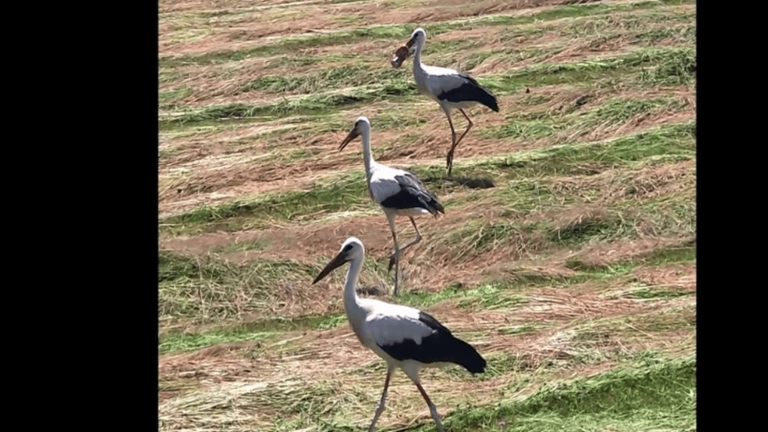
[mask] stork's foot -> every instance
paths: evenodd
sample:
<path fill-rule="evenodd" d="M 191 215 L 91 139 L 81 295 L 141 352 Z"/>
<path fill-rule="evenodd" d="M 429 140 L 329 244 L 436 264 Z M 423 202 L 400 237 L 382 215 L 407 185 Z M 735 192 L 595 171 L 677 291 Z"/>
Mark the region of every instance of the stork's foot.
<path fill-rule="evenodd" d="M 452 150 L 448 152 L 446 163 L 447 161 L 447 172 L 446 177 L 450 177 L 452 169 L 452 164 L 454 152 Z"/>

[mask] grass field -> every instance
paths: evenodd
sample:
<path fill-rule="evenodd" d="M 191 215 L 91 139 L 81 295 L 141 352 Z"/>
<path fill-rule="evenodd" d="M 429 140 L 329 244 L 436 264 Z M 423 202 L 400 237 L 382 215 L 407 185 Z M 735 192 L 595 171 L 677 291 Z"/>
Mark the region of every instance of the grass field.
<path fill-rule="evenodd" d="M 447 210 L 444 218 L 418 220 L 424 240 L 403 256 L 400 302 L 425 309 L 480 351 L 490 364 L 486 373 L 474 377 L 460 368 L 423 371 L 423 381 L 449 431 L 696 431 L 696 124 L 695 1 L 441 0 L 295 1 L 161 0 L 159 7 L 159 231 L 159 428 L 164 431 L 366 431 L 379 399 L 386 370 L 385 363 L 358 343 L 347 323 L 341 296 L 345 271 L 338 271 L 313 287 L 312 280 L 349 235 L 364 241 L 367 255 L 360 285 L 385 291 L 393 282 L 386 268 L 393 244 L 385 216 L 366 194 L 359 138 L 340 153 L 337 148 L 359 114 L 371 118 L 373 152 L 380 162 L 413 170 L 438 195 Z M 480 107 L 467 111 L 476 124 L 457 149 L 452 175 L 465 181 L 444 180 L 451 131 L 438 105 L 415 92 L 410 58 L 400 70 L 391 69 L 387 60 L 418 25 L 429 32 L 423 62 L 467 71 L 499 97 L 500 114 Z M 428 409 L 416 388 L 400 370 L 394 375 L 378 431 L 435 431 Z M 399 224 L 402 242 L 413 237 L 407 219 Z M 465 120 L 455 113 L 456 130 L 463 131 Z"/>

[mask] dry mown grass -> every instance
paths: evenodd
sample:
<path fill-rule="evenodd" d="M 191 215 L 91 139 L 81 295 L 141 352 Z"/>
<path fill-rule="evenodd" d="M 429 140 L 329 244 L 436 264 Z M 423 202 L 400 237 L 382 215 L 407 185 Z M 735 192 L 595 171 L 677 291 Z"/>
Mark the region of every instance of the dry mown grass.
<path fill-rule="evenodd" d="M 490 364 L 486 373 L 476 377 L 454 368 L 423 371 L 424 386 L 453 430 L 477 430 L 479 423 L 460 423 L 462 412 L 519 427 L 539 427 L 543 420 L 526 423 L 524 414 L 495 418 L 496 406 L 526 400 L 548 383 L 597 376 L 612 370 L 689 356 L 695 351 L 696 289 L 695 236 L 695 133 L 684 125 L 695 118 L 695 67 L 682 49 L 693 47 L 694 3 L 550 0 L 417 1 L 379 0 L 348 2 L 312 1 L 162 0 L 160 7 L 160 217 L 190 215 L 205 205 L 225 207 L 228 202 L 274 195 L 274 203 L 173 229 L 161 228 L 160 324 L 159 409 L 161 430 L 292 431 L 356 430 L 367 426 L 381 392 L 386 367 L 376 355 L 362 347 L 347 325 L 340 294 L 343 271 L 314 286 L 310 280 L 348 235 L 364 239 L 367 257 L 360 286 L 384 291 L 392 280 L 385 267 L 392 240 L 386 220 L 374 204 L 351 195 L 349 206 L 298 208 L 307 195 L 296 195 L 296 210 L 281 198 L 300 191 L 330 191 L 335 183 L 354 186 L 362 167 L 359 142 L 341 153 L 335 151 L 356 115 L 372 118 L 374 151 L 378 161 L 419 170 L 447 208 L 445 217 L 417 221 L 425 240 L 402 258 L 403 302 L 428 310 L 460 337 L 476 346 Z M 395 43 L 402 43 L 400 24 L 432 27 L 425 62 L 468 70 L 497 91 L 502 113 L 475 108 L 470 114 L 476 126 L 462 142 L 454 171 L 467 178 L 492 176 L 495 187 L 478 189 L 440 179 L 450 133 L 443 113 L 409 88 L 410 70 L 382 72 Z M 427 408 L 414 386 L 400 372 L 393 377 L 386 409 L 377 430 L 398 430 L 432 423 Z M 640 428 L 601 408 L 611 422 L 579 426 L 593 430 Z M 206 114 L 220 106 L 239 103 L 258 108 L 253 115 Z M 168 114 L 186 115 L 193 108 L 204 114 L 188 123 L 166 121 Z M 411 239 L 412 229 L 402 221 L 398 240 Z M 367 85 L 383 78 L 393 93 Z M 668 424 L 650 418 L 643 427 L 659 429 Z M 316 47 L 299 42 L 297 37 L 320 41 Z M 325 98 L 342 92 L 351 100 Z M 573 430 L 556 425 L 540 431 Z M 344 41 L 339 32 L 360 35 Z M 654 409 L 639 407 L 629 417 Z M 570 418 L 562 413 L 547 422 Z"/>
<path fill-rule="evenodd" d="M 530 393 L 547 380 L 605 370 L 616 363 L 645 352 L 667 350 L 678 355 L 687 348 L 690 353 L 693 342 L 690 332 L 681 331 L 685 325 L 692 326 L 694 318 L 691 298 L 673 302 L 651 302 L 622 298 L 609 299 L 598 294 L 622 285 L 621 279 L 607 285 L 585 283 L 567 290 L 547 288 L 529 290 L 527 304 L 511 310 L 460 312 L 446 304 L 437 305 L 431 310 L 458 334 L 478 347 L 490 361 L 492 371 L 479 387 L 476 380 L 450 370 L 425 371 L 424 376 L 427 389 L 442 389 L 432 396 L 442 414 L 470 399 L 481 405 L 510 395 L 510 386 L 518 398 Z M 381 362 L 371 351 L 361 350 L 355 336 L 345 326 L 332 330 L 286 334 L 287 344 L 264 346 L 254 358 L 253 347 L 244 345 L 162 358 L 160 368 L 165 390 L 161 390 L 161 418 L 179 426 L 196 427 L 236 427 L 230 423 L 239 411 L 253 413 L 242 427 L 269 427 L 275 415 L 301 415 L 295 408 L 308 398 L 320 406 L 316 410 L 340 410 L 360 422 L 364 421 L 375 402 L 378 390 L 369 385 L 384 377 Z M 392 382 L 390 413 L 384 424 L 395 425 L 411 418 L 428 418 L 416 392 L 404 377 L 398 375 Z M 504 330 L 517 328 L 535 322 L 535 330 L 520 334 L 506 334 Z M 522 380 L 527 383 L 520 388 L 514 387 Z M 221 417 L 222 409 L 232 413 Z"/>
<path fill-rule="evenodd" d="M 525 9 L 524 13 L 532 13 L 546 6 L 593 2 L 598 0 L 521 0 L 515 1 L 484 0 L 474 2 L 470 5 L 445 2 L 404 3 L 401 7 L 393 8 L 384 1 L 373 1 L 333 4 L 314 2 L 298 2 L 295 8 L 269 8 L 238 14 L 234 19 L 225 17 L 197 19 L 190 20 L 194 25 L 207 27 L 206 36 L 186 42 L 183 37 L 186 25 L 180 29 L 171 22 L 166 24 L 161 19 L 161 56 L 169 54 L 194 54 L 258 46 L 270 38 L 296 36 L 348 28 L 348 22 L 337 17 L 350 17 L 357 27 L 370 27 L 378 25 L 409 24 L 416 22 L 425 24 L 494 14 Z"/>

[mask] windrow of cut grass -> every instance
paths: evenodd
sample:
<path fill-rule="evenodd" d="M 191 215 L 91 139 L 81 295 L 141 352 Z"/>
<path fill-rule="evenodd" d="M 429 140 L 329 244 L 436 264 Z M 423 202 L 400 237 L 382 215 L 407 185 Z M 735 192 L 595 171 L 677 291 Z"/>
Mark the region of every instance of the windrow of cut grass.
<path fill-rule="evenodd" d="M 255 308 L 264 307 L 267 302 L 273 299 L 274 293 L 310 277 L 315 267 L 290 261 L 262 260 L 252 260 L 243 266 L 205 256 L 185 256 L 169 251 L 161 251 L 159 258 L 159 312 L 161 321 L 180 316 L 196 316 L 203 321 L 232 319 L 248 313 Z"/>
<path fill-rule="evenodd" d="M 593 377 L 583 378 L 567 384 L 558 383 L 547 386 L 528 398 L 515 402 L 502 402 L 490 406 L 470 407 L 459 410 L 446 418 L 445 425 L 453 430 L 481 430 L 499 431 L 503 430 L 548 432 L 616 429 L 621 430 L 638 430 L 652 425 L 673 430 L 695 431 L 696 383 L 695 358 L 684 358 L 677 360 L 658 361 L 646 366 L 638 366 L 616 369 Z M 432 430 L 431 426 L 425 425 L 414 430 L 424 431 Z M 508 424 L 512 427 L 503 427 Z"/>
<path fill-rule="evenodd" d="M 192 65 L 201 65 L 244 60 L 251 57 L 292 54 L 304 49 L 347 45 L 362 40 L 371 41 L 375 40 L 396 41 L 407 38 L 418 25 L 412 24 L 397 24 L 360 28 L 344 29 L 326 33 L 274 38 L 273 42 L 242 49 L 208 52 L 198 55 L 166 56 L 160 58 L 160 68 L 167 68 Z M 610 14 L 625 11 L 660 8 L 669 5 L 694 3 L 689 1 L 647 1 L 624 3 L 601 3 L 566 5 L 547 9 L 537 13 L 505 15 L 505 14 L 481 16 L 471 20 L 463 19 L 453 21 L 433 23 L 423 26 L 432 37 L 456 29 L 484 28 L 490 26 L 513 26 L 543 21 L 550 21 L 594 15 Z"/>
<path fill-rule="evenodd" d="M 494 178 L 496 182 L 518 178 L 532 178 L 557 175 L 593 175 L 620 165 L 630 166 L 643 160 L 662 157 L 666 159 L 682 160 L 693 158 L 695 154 L 694 123 L 690 122 L 665 126 L 635 135 L 607 141 L 577 145 L 566 145 L 517 153 L 504 157 L 498 157 L 457 167 L 454 175 L 458 178 Z M 332 212 L 370 211 L 374 209 L 365 191 L 364 175 L 360 169 L 320 182 L 308 190 L 263 194 L 251 201 L 239 201 L 215 207 L 205 207 L 161 220 L 161 229 L 167 233 L 200 232 L 223 230 L 233 231 L 256 226 L 261 222 L 272 220 L 301 220 Z M 456 186 L 446 186 L 441 179 L 443 166 L 422 166 L 409 168 L 422 178 L 429 187 L 440 186 L 440 194 L 448 194 L 456 190 Z M 446 209 L 451 210 L 451 200 L 445 200 Z M 521 196 L 529 192 L 523 189 L 518 191 Z"/>
<path fill-rule="evenodd" d="M 311 296 L 310 282 L 323 265 L 322 257 L 313 265 L 294 261 L 272 262 L 256 259 L 237 265 L 213 255 L 187 256 L 164 251 L 160 264 L 160 318 L 166 329 L 160 333 L 160 353 L 193 350 L 212 345 L 273 340 L 287 333 L 333 328 L 346 323 L 346 318 L 338 301 L 325 313 L 311 313 L 288 317 L 275 314 L 269 305 L 286 301 L 286 295 L 299 295 L 304 290 Z M 573 259 L 565 264 L 573 270 L 569 273 L 546 273 L 517 270 L 470 287 L 451 284 L 438 291 L 414 288 L 401 294 L 397 302 L 419 308 L 429 308 L 447 301 L 469 312 L 496 310 L 510 310 L 528 303 L 530 290 L 545 287 L 561 289 L 591 281 L 600 281 L 609 286 L 618 286 L 637 268 L 652 268 L 695 261 L 695 244 L 681 243 L 603 265 L 588 265 Z M 672 288 L 650 287 L 636 280 L 634 289 L 625 295 L 630 298 L 672 298 L 691 293 Z M 368 257 L 363 284 L 387 276 L 386 260 Z M 235 281 L 237 292 L 224 297 L 223 284 L 226 280 Z M 472 252 L 473 256 L 488 251 L 486 242 Z M 343 274 L 330 277 L 331 284 L 342 282 Z M 227 298 L 237 298 L 241 301 L 223 301 Z M 286 294 L 286 284 L 293 285 Z M 469 229 L 453 234 L 460 236 Z M 454 254 L 458 261 L 463 254 Z"/>
<path fill-rule="evenodd" d="M 540 86 L 574 83 L 583 84 L 603 80 L 608 85 L 615 85 L 615 76 L 622 76 L 624 81 L 648 86 L 655 85 L 689 85 L 695 75 L 695 56 L 693 48 L 641 48 L 632 52 L 598 60 L 551 64 L 541 63 L 497 75 L 489 75 L 478 78 L 479 82 L 500 96 Z M 295 96 L 257 105 L 240 103 L 170 112 L 160 118 L 160 129 L 165 130 L 176 125 L 195 124 L 200 122 L 223 119 L 250 118 L 265 120 L 272 120 L 284 115 L 321 115 L 342 107 L 346 109 L 378 101 L 388 101 L 402 104 L 415 101 L 418 96 L 412 77 L 399 74 L 398 78 L 384 78 L 380 80 L 364 80 L 358 82 L 373 82 L 377 83 L 323 93 Z M 288 78 L 280 78 L 270 82 L 271 85 L 283 86 Z M 384 71 L 376 73 L 387 75 Z M 341 77 L 345 72 L 338 72 Z"/>
<path fill-rule="evenodd" d="M 316 285 L 311 283 L 344 238 L 354 234 L 365 242 L 366 258 L 358 286 L 359 294 L 424 309 L 477 349 L 489 363 L 485 373 L 476 377 L 457 367 L 422 371 L 424 385 L 450 431 L 695 431 L 696 243 L 696 50 L 695 3 L 691 0 L 635 1 L 485 0 L 470 5 L 452 0 L 268 1 L 162 2 L 160 4 L 159 167 L 159 429 L 286 432 L 352 431 L 367 428 L 381 394 L 387 364 L 361 345 L 349 328 L 340 290 L 347 273 L 341 268 Z M 359 142 L 338 153 L 337 146 L 358 114 L 372 119 L 374 153 L 380 162 L 415 172 L 446 206 L 443 218 L 417 220 L 424 240 L 402 257 L 400 296 L 389 299 L 393 273 L 386 268 L 392 243 L 386 220 L 365 191 Z M 429 31 L 425 63 L 467 70 L 500 98 L 501 114 L 479 109 L 468 113 L 477 125 L 462 143 L 452 178 L 445 178 L 444 156 L 450 133 L 440 109 L 415 91 L 410 66 L 393 71 L 385 60 L 417 25 Z M 377 431 L 437 430 L 417 388 L 399 371 L 391 381 L 387 408 L 377 425 Z M 413 229 L 399 222 L 398 241 L 412 238 Z M 466 122 L 454 116 L 459 133 Z"/>
<path fill-rule="evenodd" d="M 236 97 L 251 92 L 267 97 L 271 94 L 311 94 L 379 82 L 391 93 L 403 86 L 404 75 L 410 75 L 409 67 L 396 72 L 382 64 L 379 52 L 353 55 L 332 53 L 301 56 L 301 64 L 292 57 L 281 57 L 263 64 L 236 68 L 220 66 L 217 72 L 204 67 L 196 73 L 161 72 L 161 82 L 166 90 L 160 91 L 160 105 L 163 110 L 173 109 L 177 104 L 192 100 L 199 104 L 211 98 L 220 99 L 225 96 Z M 567 50 L 573 51 L 572 39 L 580 26 L 567 31 L 556 26 L 551 29 L 530 26 L 528 33 L 535 31 L 539 38 L 519 43 L 523 30 L 506 31 L 495 34 L 435 41 L 430 44 L 424 62 L 455 67 L 469 71 L 481 64 L 493 65 L 491 70 L 482 70 L 483 76 L 524 63 L 541 63 Z M 631 48 L 653 48 L 665 40 L 674 40 L 677 46 L 695 44 L 695 26 L 690 24 L 691 16 L 686 14 L 652 15 L 639 17 L 603 18 L 594 23 L 584 22 L 595 31 L 586 35 L 580 35 L 580 51 L 584 53 L 603 51 L 601 47 L 612 44 L 622 51 Z M 537 40 L 556 33 L 559 39 L 542 45 Z M 664 26 L 666 19 L 680 24 L 674 27 Z M 486 48 L 489 37 L 500 41 Z M 253 79 L 254 69 L 261 72 Z M 242 69 L 240 74 L 232 75 Z"/>

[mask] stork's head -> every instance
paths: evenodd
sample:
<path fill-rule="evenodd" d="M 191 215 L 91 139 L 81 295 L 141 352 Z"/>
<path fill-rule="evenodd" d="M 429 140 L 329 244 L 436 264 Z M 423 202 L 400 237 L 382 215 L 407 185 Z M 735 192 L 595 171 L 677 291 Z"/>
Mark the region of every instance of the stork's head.
<path fill-rule="evenodd" d="M 370 131 L 370 122 L 368 118 L 364 116 L 361 116 L 356 119 L 354 126 L 347 136 L 340 145 L 339 151 L 343 150 L 349 142 L 350 142 L 355 138 L 361 135 Z"/>
<path fill-rule="evenodd" d="M 411 55 L 415 49 L 414 46 L 422 45 L 425 43 L 427 34 L 423 28 L 416 28 L 412 33 L 410 40 L 405 44 L 409 48 Z"/>
<path fill-rule="evenodd" d="M 362 259 L 364 256 L 364 247 L 362 242 L 356 237 L 349 237 L 342 245 L 339 252 L 323 269 L 313 282 L 315 284 L 329 274 L 334 270 L 348 262 L 357 259 Z"/>
<path fill-rule="evenodd" d="M 407 41 L 405 45 L 400 47 L 396 52 L 391 61 L 391 65 L 395 68 L 399 68 L 408 57 L 413 55 L 417 48 L 423 46 L 426 40 L 426 31 L 422 28 L 417 28 L 412 33 L 411 38 Z"/>

